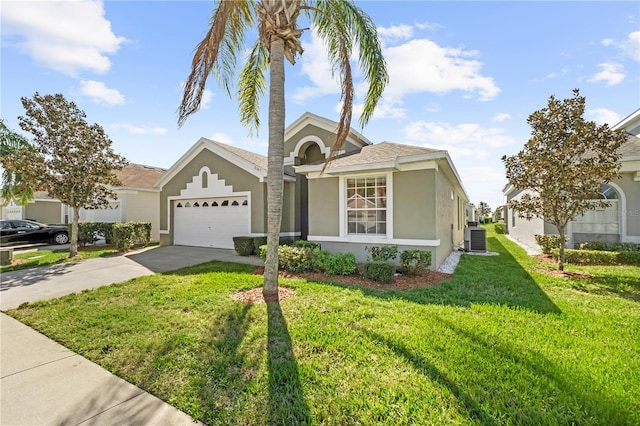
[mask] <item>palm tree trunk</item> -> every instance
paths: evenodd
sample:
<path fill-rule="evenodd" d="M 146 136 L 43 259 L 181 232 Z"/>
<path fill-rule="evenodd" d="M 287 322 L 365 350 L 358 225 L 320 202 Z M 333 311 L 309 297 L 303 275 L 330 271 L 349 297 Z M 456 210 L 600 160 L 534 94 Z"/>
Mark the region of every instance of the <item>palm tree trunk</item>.
<path fill-rule="evenodd" d="M 268 214 L 267 223 L 268 227 L 267 238 L 267 254 L 265 262 L 263 293 L 264 297 L 273 299 L 278 293 L 278 250 L 282 213 L 284 174 L 284 139 L 285 117 L 285 99 L 284 84 L 285 80 L 284 67 L 284 42 L 281 38 L 272 36 L 269 67 L 270 81 L 268 123 L 269 139 L 267 181 L 267 208 Z"/>

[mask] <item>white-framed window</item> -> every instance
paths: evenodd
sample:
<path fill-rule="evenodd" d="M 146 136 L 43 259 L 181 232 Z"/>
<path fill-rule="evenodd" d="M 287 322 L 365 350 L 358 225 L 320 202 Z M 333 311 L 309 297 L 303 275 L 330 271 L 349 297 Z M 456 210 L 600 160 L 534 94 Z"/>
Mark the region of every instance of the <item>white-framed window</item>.
<path fill-rule="evenodd" d="M 387 191 L 387 179 L 385 175 L 377 175 L 379 176 L 353 177 L 345 177 L 346 195 L 345 205 L 346 209 L 346 230 L 348 235 L 387 235 L 388 214 Z"/>

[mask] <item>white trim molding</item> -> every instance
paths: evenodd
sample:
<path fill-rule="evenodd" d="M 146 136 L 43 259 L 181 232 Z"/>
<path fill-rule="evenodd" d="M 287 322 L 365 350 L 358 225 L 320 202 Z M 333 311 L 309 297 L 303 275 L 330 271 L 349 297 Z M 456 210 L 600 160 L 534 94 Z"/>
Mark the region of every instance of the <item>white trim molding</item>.
<path fill-rule="evenodd" d="M 310 143 L 314 143 L 319 146 L 321 152 L 324 156 L 325 159 L 328 158 L 330 152 L 330 148 L 325 145 L 323 141 L 319 137 L 314 135 L 310 135 L 302 138 L 296 145 L 293 151 L 284 160 L 284 165 L 293 165 L 296 157 L 300 156 L 300 151 L 305 144 Z"/>

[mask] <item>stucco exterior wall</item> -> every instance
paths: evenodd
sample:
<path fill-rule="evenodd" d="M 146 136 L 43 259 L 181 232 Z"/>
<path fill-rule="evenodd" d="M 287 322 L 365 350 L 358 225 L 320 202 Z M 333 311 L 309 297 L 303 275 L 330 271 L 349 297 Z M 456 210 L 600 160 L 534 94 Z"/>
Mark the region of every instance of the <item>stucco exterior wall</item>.
<path fill-rule="evenodd" d="M 46 224 L 63 224 L 61 203 L 58 201 L 34 201 L 24 206 L 23 213 L 23 218 Z"/>
<path fill-rule="evenodd" d="M 226 185 L 231 185 L 234 192 L 251 191 L 251 233 L 266 233 L 266 183 L 260 182 L 258 178 L 228 161 L 208 150 L 205 149 L 187 164 L 168 182 L 163 187 L 160 194 L 160 212 L 159 217 L 161 230 L 173 229 L 173 224 L 168 223 L 169 219 L 168 211 L 169 207 L 167 201 L 169 196 L 179 196 L 181 190 L 186 188 L 187 183 L 191 182 L 194 176 L 198 175 L 202 167 L 207 166 L 213 174 L 217 174 L 219 179 L 224 179 Z M 173 244 L 170 236 L 167 244 Z"/>
<path fill-rule="evenodd" d="M 436 199 L 435 195 L 436 183 L 435 170 L 424 170 L 397 172 L 393 174 L 393 238 L 402 239 L 421 239 L 430 240 L 437 239 L 436 222 Z"/>
<path fill-rule="evenodd" d="M 335 236 L 339 236 L 339 201 L 338 197 L 339 191 L 339 178 L 334 177 L 330 178 L 309 179 L 308 184 L 309 202 L 309 235 Z"/>
<path fill-rule="evenodd" d="M 298 143 L 303 139 L 310 136 L 315 136 L 321 139 L 326 147 L 331 147 L 335 143 L 336 135 L 334 132 L 330 132 L 314 125 L 309 124 L 293 135 L 290 136 L 285 142 L 285 148 L 284 146 L 285 157 L 288 157 L 295 148 Z M 344 147 L 345 152 L 351 152 L 360 148 L 351 142 L 347 141 Z"/>
<path fill-rule="evenodd" d="M 636 240 L 640 239 L 640 181 L 634 181 L 633 178 L 634 174 L 630 173 L 623 173 L 620 179 L 612 181 L 612 183 L 617 184 L 624 193 L 626 204 L 623 211 L 620 211 L 620 218 L 626 220 L 626 235 L 623 235 L 623 238 L 628 237 L 634 238 Z"/>
<path fill-rule="evenodd" d="M 519 213 L 510 208 L 508 210 L 508 217 L 504 219 L 508 224 L 508 234 L 514 239 L 521 242 L 526 245 L 534 248 L 538 248 L 534 235 L 537 234 L 545 234 L 545 224 L 543 220 L 539 218 L 535 218 L 528 220 L 520 216 Z M 518 200 L 526 193 L 534 193 L 528 190 L 522 190 L 518 191 L 515 191 L 507 197 L 507 201 Z M 551 228 L 547 228 L 547 231 L 552 230 Z"/>
<path fill-rule="evenodd" d="M 281 227 L 281 233 L 292 233 L 299 232 L 296 225 L 296 198 L 295 194 L 296 188 L 296 182 L 284 182 L 284 192 L 282 216 Z"/>
<path fill-rule="evenodd" d="M 135 192 L 120 194 L 117 199 L 121 202 L 121 207 L 124 214 L 123 221 L 148 222 L 152 223 L 152 233 L 151 235 L 152 241 L 159 241 L 159 227 L 160 219 L 159 206 L 160 192 L 136 191 Z"/>
<path fill-rule="evenodd" d="M 436 265 L 440 265 L 452 251 L 454 246 L 459 241 L 455 241 L 454 229 L 457 225 L 457 212 L 458 208 L 453 186 L 443 174 L 439 171 L 435 173 L 436 181 L 436 215 L 435 219 L 437 236 L 440 241 L 440 245 L 435 250 L 435 257 Z M 452 200 L 452 194 L 454 195 Z"/>

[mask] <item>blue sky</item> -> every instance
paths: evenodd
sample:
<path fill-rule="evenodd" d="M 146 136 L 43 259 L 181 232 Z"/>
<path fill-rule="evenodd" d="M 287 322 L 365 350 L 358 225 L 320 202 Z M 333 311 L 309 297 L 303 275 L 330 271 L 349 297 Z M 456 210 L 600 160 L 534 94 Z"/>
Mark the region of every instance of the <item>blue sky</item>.
<path fill-rule="evenodd" d="M 486 200 L 493 209 L 503 202 L 501 190 L 506 182 L 500 157 L 518 152 L 531 135 L 526 120 L 530 113 L 546 106 L 549 95 L 567 99 L 577 87 L 587 100 L 587 119 L 612 125 L 640 107 L 640 8 L 637 2 L 509 2 L 357 1 L 378 25 L 391 80 L 373 120 L 362 130 L 354 118 L 355 128 L 373 142 L 390 141 L 448 150 L 473 203 Z M 12 129 L 19 131 L 17 116 L 24 113 L 19 97 L 60 92 L 86 112 L 88 121 L 101 124 L 113 142 L 114 149 L 132 162 L 168 168 L 202 136 L 266 155 L 267 132 L 264 125 L 253 138 L 239 123 L 236 98 L 229 98 L 211 78 L 202 108 L 178 129 L 176 111 L 180 101 L 182 85 L 188 75 L 194 48 L 206 32 L 213 5 L 212 1 L 1 1 L 1 84 L 0 115 Z M 306 111 L 337 120 L 340 89 L 330 74 L 323 45 L 308 30 L 303 37 L 304 54 L 295 66 L 286 68 L 287 125 Z M 267 110 L 262 107 L 262 123 L 267 123 Z M 363 99 L 356 98 L 356 112 Z"/>

